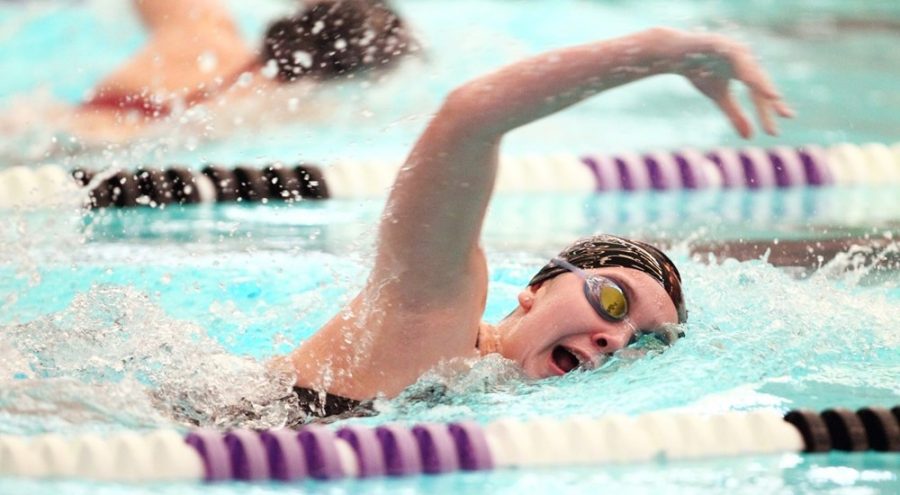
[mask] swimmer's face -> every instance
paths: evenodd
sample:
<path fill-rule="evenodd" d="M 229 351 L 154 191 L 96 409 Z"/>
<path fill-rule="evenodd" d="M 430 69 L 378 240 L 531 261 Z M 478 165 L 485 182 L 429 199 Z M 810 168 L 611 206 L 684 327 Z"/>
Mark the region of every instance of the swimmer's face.
<path fill-rule="evenodd" d="M 638 332 L 651 331 L 678 321 L 676 308 L 660 283 L 646 273 L 630 268 L 612 267 L 586 270 L 587 275 L 598 274 L 612 279 L 622 287 L 628 299 L 628 315 L 622 321 L 611 321 L 600 316 L 585 297 L 583 290 L 584 280 L 572 273 L 564 273 L 538 285 L 525 288 L 519 295 L 521 318 L 513 324 L 506 326 L 505 333 L 500 336 L 499 349 L 504 356 L 518 362 L 530 377 L 539 378 L 562 375 L 579 366 L 588 368 L 598 365 L 608 356 L 628 345 Z"/>

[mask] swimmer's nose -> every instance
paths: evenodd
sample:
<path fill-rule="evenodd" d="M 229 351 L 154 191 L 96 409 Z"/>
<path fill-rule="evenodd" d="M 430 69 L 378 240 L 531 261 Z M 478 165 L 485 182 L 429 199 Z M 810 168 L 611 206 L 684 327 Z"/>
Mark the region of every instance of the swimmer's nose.
<path fill-rule="evenodd" d="M 625 347 L 629 344 L 631 337 L 627 332 L 615 331 L 602 331 L 594 334 L 592 337 L 593 342 L 602 353 L 607 354 L 611 354 Z"/>

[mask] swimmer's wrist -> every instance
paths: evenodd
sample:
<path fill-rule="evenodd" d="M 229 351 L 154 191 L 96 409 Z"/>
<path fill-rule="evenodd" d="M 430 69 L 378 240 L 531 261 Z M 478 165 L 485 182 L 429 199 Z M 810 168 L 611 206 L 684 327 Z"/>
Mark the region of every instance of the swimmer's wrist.
<path fill-rule="evenodd" d="M 682 31 L 670 28 L 652 28 L 642 33 L 645 37 L 643 41 L 648 48 L 648 57 L 651 72 L 657 74 L 674 74 L 683 75 L 701 65 L 717 58 L 727 57 L 730 52 L 740 49 L 742 45 L 734 40 L 720 34 L 704 32 L 698 33 Z"/>
<path fill-rule="evenodd" d="M 654 27 L 638 33 L 641 40 L 641 45 L 646 49 L 646 61 L 647 67 L 652 74 L 683 74 L 692 54 L 701 53 L 711 50 L 709 37 L 718 35 L 707 35 L 687 32 L 672 28 L 664 27 Z"/>
<path fill-rule="evenodd" d="M 653 75 L 677 72 L 677 67 L 682 56 L 678 55 L 679 49 L 673 49 L 673 45 L 681 45 L 686 33 L 672 28 L 664 27 L 656 27 L 637 32 L 622 39 L 629 46 L 628 51 L 632 54 L 627 64 L 645 71 L 646 75 Z"/>

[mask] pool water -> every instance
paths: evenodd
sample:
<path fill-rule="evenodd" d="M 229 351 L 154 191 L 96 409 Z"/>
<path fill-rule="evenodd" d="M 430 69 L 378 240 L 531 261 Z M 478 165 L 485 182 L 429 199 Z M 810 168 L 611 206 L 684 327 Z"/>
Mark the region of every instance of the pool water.
<path fill-rule="evenodd" d="M 517 291 L 546 259 L 574 238 L 601 231 L 659 240 L 668 245 L 682 273 L 691 314 L 685 340 L 641 358 L 624 353 L 597 370 L 539 382 L 523 381 L 515 368 L 497 358 L 474 362 L 466 373 L 430 373 L 396 400 L 378 402 L 379 417 L 352 420 L 369 424 L 616 413 L 634 414 L 670 408 L 706 413 L 734 410 L 883 406 L 900 404 L 900 273 L 897 234 L 900 192 L 895 186 L 782 191 L 508 196 L 495 199 L 483 235 L 491 269 L 487 319 L 496 322 L 511 309 Z M 280 399 L 289 385 L 266 372 L 265 359 L 294 348 L 354 295 L 366 276 L 381 200 L 333 200 L 289 205 L 223 205 L 83 213 L 78 208 L 5 212 L 0 227 L 0 434 L 103 432 L 193 425 L 268 427 L 290 422 L 296 412 Z M 756 47 L 801 117 L 785 125 L 783 138 L 765 138 L 761 144 L 897 141 L 899 111 L 896 42 L 900 11 L 893 2 L 863 4 L 784 2 L 776 9 L 768 3 L 644 2 L 641 8 L 619 2 L 494 2 L 398 2 L 425 37 L 429 55 L 367 91 L 353 84 L 326 90 L 324 98 L 351 100 L 334 106 L 333 119 L 272 127 L 263 134 L 238 130 L 226 136 L 159 141 L 125 149 L 58 152 L 44 140 L 53 133 L 51 123 L 26 129 L 26 140 L 0 137 L 1 166 L 46 162 L 98 168 L 111 163 L 307 160 L 324 163 L 340 158 L 401 157 L 445 92 L 470 76 L 539 49 L 623 33 L 656 24 L 727 29 Z M 898 492 L 900 455 L 834 453 L 475 473 L 406 479 L 294 484 L 157 484 L 137 487 L 76 481 L 38 482 L 0 478 L 0 493 L 145 493 L 544 492 L 551 490 L 653 492 Z M 76 100 L 89 85 L 142 41 L 111 1 L 0 4 L 0 60 L 26 68 L 0 82 L 0 103 L 15 107 L 30 98 Z M 503 149 L 511 154 L 715 146 L 738 143 L 721 118 L 678 80 L 663 78 L 609 94 L 513 133 Z M 703 243 L 769 242 L 773 259 L 785 241 L 849 239 L 859 247 L 811 266 L 774 266 L 763 259 L 718 259 L 694 253 Z M 259 31 L 278 1 L 252 8 L 232 1 L 249 36 Z M 234 404 L 255 404 L 253 415 Z"/>
<path fill-rule="evenodd" d="M 501 65 L 546 49 L 621 35 L 656 25 L 723 31 L 751 45 L 799 117 L 782 124 L 782 137 L 756 140 L 758 145 L 852 142 L 894 142 L 900 121 L 898 92 L 900 55 L 895 49 L 900 6 L 891 0 L 852 4 L 829 0 L 812 5 L 802 0 L 767 2 L 646 1 L 639 8 L 615 1 L 566 0 L 517 2 L 500 0 L 432 0 L 395 2 L 420 36 L 425 52 L 376 85 L 355 82 L 329 87 L 301 106 L 299 113 L 315 115 L 292 123 L 278 121 L 232 132 L 210 129 L 207 136 L 177 122 L 154 129 L 152 139 L 129 146 L 82 151 L 50 126 L 29 125 L 49 100 L 80 101 L 93 83 L 125 60 L 146 39 L 136 19 L 124 2 L 89 1 L 0 2 L 0 60 L 13 69 L 0 83 L 0 103 L 13 122 L 0 121 L 8 138 L 0 141 L 0 162 L 41 161 L 92 166 L 98 163 L 258 163 L 277 160 L 329 163 L 337 159 L 379 157 L 402 158 L 430 115 L 452 87 Z M 511 133 L 504 143 L 504 153 L 614 152 L 694 146 L 702 148 L 741 143 L 716 109 L 677 77 L 661 77 L 616 90 Z M 267 0 L 248 3 L 230 0 L 247 40 L 257 40 L 269 19 L 286 8 L 286 2 Z"/>

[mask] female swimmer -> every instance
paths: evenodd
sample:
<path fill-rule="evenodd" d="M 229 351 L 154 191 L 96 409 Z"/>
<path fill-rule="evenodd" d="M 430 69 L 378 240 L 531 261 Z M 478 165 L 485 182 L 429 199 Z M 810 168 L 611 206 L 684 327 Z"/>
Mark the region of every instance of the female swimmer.
<path fill-rule="evenodd" d="M 495 180 L 501 138 L 511 130 L 554 113 L 602 91 L 659 74 L 682 75 L 721 109 L 741 136 L 751 137 L 751 125 L 729 89 L 730 80 L 740 81 L 749 91 L 764 131 L 776 134 L 773 114 L 788 118 L 793 114 L 747 48 L 725 36 L 657 28 L 627 36 L 549 52 L 513 64 L 461 86 L 449 95 L 412 149 L 393 186 L 380 223 L 374 265 L 365 287 L 345 308 L 284 360 L 297 374 L 295 391 L 310 416 L 340 414 L 375 396 L 392 397 L 416 381 L 421 374 L 442 361 L 498 353 L 518 363 L 530 378 L 559 376 L 580 366 L 589 368 L 628 344 L 640 333 L 657 331 L 687 320 L 679 273 L 666 254 L 644 243 L 603 235 L 577 241 L 543 267 L 519 293 L 517 308 L 495 326 L 481 321 L 487 292 L 487 265 L 478 239 Z"/>

